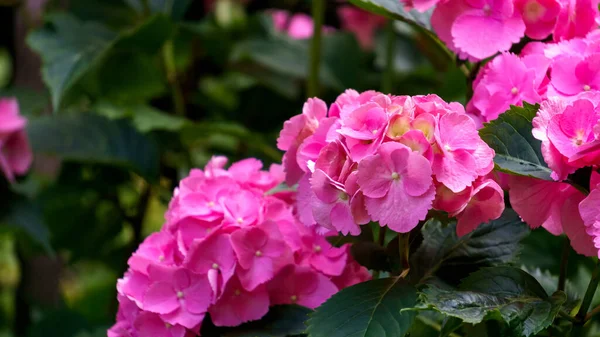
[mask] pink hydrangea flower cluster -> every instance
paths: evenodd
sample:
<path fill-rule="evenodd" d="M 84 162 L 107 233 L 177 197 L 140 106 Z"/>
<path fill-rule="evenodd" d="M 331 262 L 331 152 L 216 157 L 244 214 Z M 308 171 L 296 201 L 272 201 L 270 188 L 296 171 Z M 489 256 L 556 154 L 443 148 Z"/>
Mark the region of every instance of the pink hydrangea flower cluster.
<path fill-rule="evenodd" d="M 460 235 L 470 232 L 480 223 L 499 217 L 504 208 L 503 192 L 495 181 L 486 177 L 493 168 L 494 151 L 480 139 L 475 124 L 459 103 L 447 103 L 437 96 L 393 96 L 371 91 L 360 93 L 347 89 L 329 108 L 318 98 L 309 99 L 304 105 L 303 112 L 286 122 L 278 140 L 278 148 L 286 152 L 283 161 L 287 184 L 298 184 L 298 199 L 300 218 L 306 226 L 320 225 L 324 231 L 334 230 L 353 235 L 360 234 L 360 226 L 373 220 L 398 232 L 407 232 L 416 227 L 432 208 L 445 211 L 458 218 L 458 231 Z"/>
<path fill-rule="evenodd" d="M 517 43 L 525 36 L 534 40 L 543 40 L 552 35 L 553 41 L 560 41 L 578 37 L 583 37 L 597 26 L 596 19 L 598 15 L 598 3 L 594 0 L 440 0 L 405 0 L 407 7 L 423 11 L 428 9 L 437 4 L 432 16 L 431 21 L 433 28 L 442 41 L 462 59 L 481 60 L 500 52 L 509 51 L 513 44 Z"/>
<path fill-rule="evenodd" d="M 24 117 L 20 115 L 18 104 L 16 99 L 0 99 L 0 170 L 10 182 L 14 182 L 16 175 L 25 174 L 29 169 L 33 161 L 33 157 L 25 129 L 27 121 Z"/>
<path fill-rule="evenodd" d="M 281 166 L 273 165 L 268 172 L 263 170 L 261 162 L 255 159 L 247 159 L 233 164 L 225 170 L 226 158 L 215 156 L 203 170 L 194 169 L 187 178 L 183 179 L 175 192 L 166 215 L 166 223 L 161 231 L 148 237 L 128 261 L 129 269 L 117 285 L 120 305 L 116 323 L 108 332 L 108 337 L 162 336 L 183 337 L 197 334 L 207 313 L 216 326 L 234 326 L 263 317 L 273 305 L 294 303 L 311 308 L 315 308 L 340 289 L 370 279 L 370 273 L 353 260 L 349 252 L 349 244 L 336 248 L 315 231 L 299 223 L 294 213 L 293 202 L 296 192 L 272 190 L 284 180 Z"/>
<path fill-rule="evenodd" d="M 481 70 L 473 84 L 473 96 L 467 107 L 467 112 L 482 122 L 494 120 L 500 114 L 509 109 L 510 105 L 521 105 L 524 101 L 533 104 L 549 99 L 560 99 L 566 103 L 577 99 L 586 93 L 600 89 L 600 35 L 597 30 L 582 38 L 575 38 L 570 40 L 553 43 L 532 42 L 527 45 L 520 56 L 509 53 L 503 53 L 497 56 Z"/>
<path fill-rule="evenodd" d="M 592 250 L 592 253 L 584 252 L 582 253 L 590 256 L 597 255 L 600 259 L 600 175 L 596 172 L 592 172 L 590 183 L 591 192 L 587 197 L 578 204 L 578 208 L 581 219 L 580 224 L 582 223 L 586 235 L 580 235 L 582 240 L 589 242 L 591 237 L 592 244 L 587 245 L 588 250 Z"/>

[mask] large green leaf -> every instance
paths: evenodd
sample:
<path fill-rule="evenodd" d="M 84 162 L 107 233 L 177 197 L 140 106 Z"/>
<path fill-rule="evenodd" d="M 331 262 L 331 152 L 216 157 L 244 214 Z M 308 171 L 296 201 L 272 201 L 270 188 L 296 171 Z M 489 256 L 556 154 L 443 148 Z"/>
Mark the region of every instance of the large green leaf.
<path fill-rule="evenodd" d="M 163 16 L 155 16 L 136 27 L 118 34 L 95 22 L 83 22 L 72 16 L 65 14 L 56 14 L 49 17 L 49 24 L 29 35 L 28 40 L 29 46 L 41 55 L 43 62 L 42 75 L 51 92 L 53 108 L 57 110 L 67 104 L 78 84 L 88 75 L 99 68 L 104 60 L 111 54 L 120 50 L 125 50 L 131 53 L 155 53 L 171 34 L 171 25 L 168 19 Z"/>
<path fill-rule="evenodd" d="M 345 289 L 336 294 L 318 308 L 307 323 L 308 327 L 307 331 L 310 337 L 344 337 L 348 336 L 363 337 L 399 337 L 404 336 L 411 326 L 415 313 L 409 311 L 401 312 L 401 310 L 415 306 L 417 298 L 415 289 L 400 278 L 386 278 L 361 283 Z"/>
<path fill-rule="evenodd" d="M 258 321 L 247 323 L 235 328 L 228 329 L 222 333 L 222 337 L 283 337 L 303 334 L 306 329 L 305 323 L 309 316 L 312 310 L 307 308 L 295 305 L 280 305 L 271 307 L 267 315 Z"/>
<path fill-rule="evenodd" d="M 96 115 L 65 116 L 44 117 L 37 119 L 31 120 L 28 126 L 28 132 L 34 152 L 56 155 L 67 160 L 82 162 L 99 163 L 129 168 L 150 180 L 158 179 L 159 167 L 159 153 L 156 143 L 150 138 L 141 134 L 134 128 L 124 121 L 112 121 Z"/>
<path fill-rule="evenodd" d="M 480 131 L 480 136 L 489 146 L 495 150 L 496 154 L 494 158 L 496 165 L 501 171 L 512 174 L 534 177 L 547 180 L 551 180 L 551 171 L 545 162 L 541 152 L 541 142 L 533 137 L 532 132 L 532 121 L 539 109 L 539 105 L 531 105 L 525 102 L 523 107 L 512 106 L 509 110 L 502 114 L 495 120 L 487 124 Z"/>
<path fill-rule="evenodd" d="M 556 316 L 562 304 L 567 300 L 564 292 L 558 292 L 549 297 L 543 287 L 530 275 L 520 269 L 509 267 L 495 267 L 483 269 L 471 275 L 462 282 L 458 289 L 445 289 L 431 286 L 424 290 L 424 299 L 427 305 L 447 315 L 459 318 L 468 323 L 476 324 L 488 319 L 499 320 L 506 322 L 511 334 L 530 336 L 539 332 L 551 324 Z"/>
<path fill-rule="evenodd" d="M 437 276 L 450 283 L 456 283 L 466 275 L 483 267 L 511 262 L 515 259 L 519 251 L 519 241 L 525 237 L 528 232 L 527 226 L 522 222 L 517 214 L 511 209 L 507 209 L 500 218 L 480 226 L 472 232 L 462 237 L 457 236 L 455 222 L 444 227 L 438 220 L 429 220 L 422 229 L 423 237 L 423 243 L 413 255 L 411 259 L 411 268 L 412 276 L 422 281 L 426 281 L 430 277 Z"/>

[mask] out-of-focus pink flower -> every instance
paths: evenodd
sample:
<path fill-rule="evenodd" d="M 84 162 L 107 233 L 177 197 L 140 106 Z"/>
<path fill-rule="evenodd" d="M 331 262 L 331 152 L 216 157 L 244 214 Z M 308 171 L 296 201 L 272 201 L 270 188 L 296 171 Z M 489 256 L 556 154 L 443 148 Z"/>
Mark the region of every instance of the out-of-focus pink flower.
<path fill-rule="evenodd" d="M 504 201 L 504 192 L 494 180 L 488 179 L 477 181 L 471 191 L 470 201 L 466 204 L 463 210 L 456 216 L 458 220 L 457 225 L 457 235 L 460 236 L 466 235 L 474 230 L 481 224 L 499 218 L 502 214 L 505 208 Z"/>
<path fill-rule="evenodd" d="M 376 30 L 384 26 L 387 20 L 382 16 L 373 14 L 350 5 L 347 6 L 342 6 L 338 8 L 338 15 L 340 18 L 342 28 L 353 33 L 362 47 L 368 50 L 372 49 L 374 45 L 374 37 Z"/>
<path fill-rule="evenodd" d="M 293 39 L 307 39 L 312 37 L 314 30 L 313 18 L 308 15 L 301 13 L 292 14 L 284 10 L 273 10 L 272 15 L 274 26 L 277 31 L 285 33 Z M 323 31 L 328 32 L 334 29 L 324 25 Z"/>
<path fill-rule="evenodd" d="M 0 170 L 10 182 L 15 182 L 15 176 L 25 174 L 29 169 L 33 160 L 33 156 L 25 130 L 25 127 L 27 122 L 25 118 L 19 114 L 19 108 L 16 99 L 0 99 Z"/>

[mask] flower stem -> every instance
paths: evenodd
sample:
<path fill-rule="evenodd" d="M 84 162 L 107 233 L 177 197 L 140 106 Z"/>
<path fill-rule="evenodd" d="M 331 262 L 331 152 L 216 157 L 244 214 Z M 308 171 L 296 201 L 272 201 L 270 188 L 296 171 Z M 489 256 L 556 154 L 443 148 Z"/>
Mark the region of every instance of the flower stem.
<path fill-rule="evenodd" d="M 175 63 L 174 49 L 173 40 L 168 40 L 163 47 L 163 57 L 166 73 L 167 79 L 170 85 L 174 109 L 176 114 L 180 116 L 186 116 L 185 105 L 185 101 L 180 85 L 177 75 L 177 71 Z"/>
<path fill-rule="evenodd" d="M 312 0 L 312 14 L 314 22 L 313 36 L 311 41 L 309 67 L 309 71 L 307 85 L 307 97 L 314 97 L 318 95 L 319 91 L 319 74 L 321 59 L 321 51 L 322 29 L 325 12 L 325 0 Z"/>
<path fill-rule="evenodd" d="M 394 27 L 394 20 L 388 20 L 386 27 L 385 63 L 385 67 L 384 71 L 382 75 L 382 82 L 381 89 L 384 94 L 388 94 L 392 93 L 393 89 L 394 73 L 394 56 L 396 37 Z"/>
<path fill-rule="evenodd" d="M 410 232 L 407 233 L 399 234 L 399 247 L 400 251 L 399 252 L 403 269 L 399 277 L 405 278 L 408 274 L 410 270 L 410 263 L 409 259 L 410 249 Z"/>
<path fill-rule="evenodd" d="M 564 240 L 561 261 L 559 275 L 558 285 L 557 289 L 558 291 L 562 291 L 565 289 L 566 277 L 568 262 L 570 251 L 570 244 L 569 240 L 565 237 Z"/>
<path fill-rule="evenodd" d="M 585 323 L 585 318 L 588 310 L 590 306 L 595 293 L 598 287 L 600 280 L 599 275 L 600 277 L 600 260 L 597 262 L 593 272 L 592 273 L 591 279 L 583 299 L 582 303 L 578 312 L 575 319 L 580 320 L 581 324 Z"/>

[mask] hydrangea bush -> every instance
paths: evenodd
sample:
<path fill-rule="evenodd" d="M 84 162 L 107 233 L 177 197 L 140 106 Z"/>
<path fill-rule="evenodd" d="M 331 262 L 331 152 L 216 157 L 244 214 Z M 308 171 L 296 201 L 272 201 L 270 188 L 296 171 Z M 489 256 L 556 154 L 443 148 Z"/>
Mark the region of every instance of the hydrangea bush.
<path fill-rule="evenodd" d="M 565 234 L 577 254 L 600 257 L 600 174 L 595 171 L 600 162 L 600 95 L 597 18 L 599 4 L 586 1 L 467 1 L 463 0 L 394 2 L 379 0 L 355 0 L 359 6 L 409 22 L 431 8 L 432 30 L 463 66 L 473 92 L 465 107 L 459 102 L 447 102 L 435 94 L 412 96 L 348 89 L 329 104 L 317 97 L 307 99 L 300 113 L 284 122 L 276 147 L 284 152 L 282 163 L 264 171 L 260 161 L 250 158 L 226 166 L 227 159 L 214 156 L 203 170 L 193 169 L 175 190 L 161 231 L 148 237 L 128 261 L 129 269 L 118 283 L 120 310 L 109 337 L 210 335 L 223 327 L 243 327 L 266 320 L 283 305 L 301 306 L 314 311 L 295 319 L 307 326 L 296 331 L 288 320 L 289 334 L 306 333 L 310 336 L 421 336 L 415 326 L 417 311 L 429 310 L 435 322 L 442 315 L 441 336 L 456 335 L 468 325 L 488 320 L 499 320 L 501 336 L 562 335 L 579 336 L 597 309 L 587 314 L 599 279 L 596 271 L 581 301 L 565 293 L 564 270 L 556 285 L 539 284 L 544 281 L 511 264 L 525 222 L 532 230 L 540 227 L 555 236 Z M 301 40 L 333 31 L 307 15 L 273 11 L 275 30 Z M 355 8 L 343 7 L 339 12 L 346 28 L 355 33 L 363 48 L 372 48 L 371 31 L 385 22 Z M 418 249 L 413 248 L 414 241 L 423 241 Z"/>
<path fill-rule="evenodd" d="M 0 206 L 0 221 L 12 220 L 37 237 L 29 218 L 13 210 L 35 210 L 27 203 L 39 199 L 50 209 L 63 194 L 80 202 L 68 210 L 75 220 L 105 216 L 130 227 L 114 231 L 104 257 L 126 256 L 127 262 L 118 268 L 115 299 L 116 319 L 99 333 L 111 337 L 273 336 L 348 337 L 596 336 L 600 330 L 600 300 L 596 293 L 600 280 L 600 10 L 598 0 L 352 0 L 333 4 L 325 0 L 313 0 L 307 5 L 273 7 L 253 1 L 207 0 L 201 5 L 211 19 L 200 24 L 183 19 L 188 2 L 127 1 L 127 9 L 148 20 L 117 36 L 107 27 L 80 23 L 75 16 L 52 16 L 48 26 L 32 32 L 28 44 L 41 54 L 55 118 L 21 111 L 16 98 L 0 99 L 0 186 L 12 203 Z M 400 69 L 410 59 L 402 49 L 409 43 L 429 58 L 429 65 L 417 69 L 449 91 L 461 91 L 456 100 L 404 84 Z M 185 82 L 198 83 L 175 50 L 186 49 L 188 35 L 198 35 L 201 47 L 180 54 L 203 54 L 209 75 L 217 66 L 228 69 L 224 80 L 210 76 L 199 80 L 200 94 L 185 91 Z M 167 85 L 137 87 L 133 99 L 120 91 L 129 72 L 139 73 L 160 58 Z M 144 54 L 144 61 L 123 69 L 122 83 L 96 84 L 117 54 Z M 67 163 L 56 179 L 65 184 L 51 195 L 44 188 L 51 180 L 32 173 L 33 152 L 48 172 L 55 154 Z M 270 138 L 233 123 L 222 123 L 222 117 L 237 114 L 247 123 L 274 123 L 278 129 Z M 146 234 L 142 229 L 147 211 L 163 199 L 166 209 L 155 208 L 160 223 Z M 58 250 L 59 259 L 78 261 L 69 252 L 95 250 L 94 237 L 69 250 Z M 98 38 L 97 45 L 76 49 L 83 42 L 69 34 L 74 26 Z M 170 88 L 172 114 L 159 110 L 164 101 L 145 92 Z M 288 98 L 287 105 L 259 95 L 266 88 Z M 355 68 L 369 62 L 379 67 L 377 75 Z M 138 43 L 165 33 L 158 46 Z M 53 77 L 75 58 L 66 78 Z M 76 184 L 90 187 L 83 193 L 68 194 Z M 26 335 L 36 337 L 50 324 L 46 323 Z M 278 119 L 262 113 L 265 106 L 277 111 Z M 247 8 L 261 12 L 256 18 L 245 18 Z M 78 228 L 53 224 L 56 232 Z M 79 115 L 72 112 L 89 106 L 91 113 Z M 215 150 L 210 146 L 232 144 L 228 150 Z M 79 60 L 91 64 L 87 71 L 80 70 Z M 48 237 L 39 243 L 52 253 Z M 69 305 L 81 305 L 75 291 Z M 307 82 L 305 93 L 296 85 Z M 96 47 L 101 55 L 87 55 Z M 86 337 L 87 332 L 65 337 Z M 68 223 L 70 215 L 57 218 Z M 66 44 L 65 50 L 51 49 Z"/>

